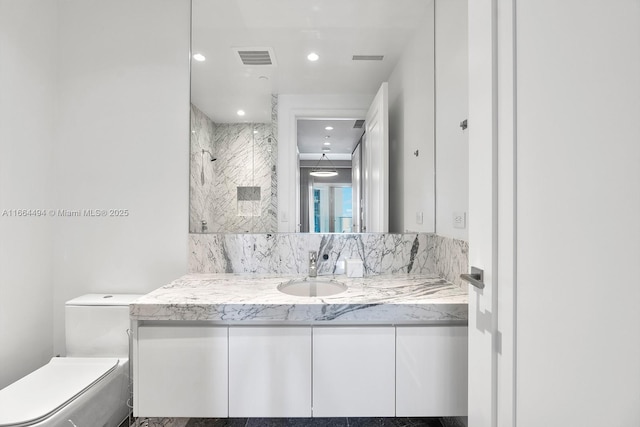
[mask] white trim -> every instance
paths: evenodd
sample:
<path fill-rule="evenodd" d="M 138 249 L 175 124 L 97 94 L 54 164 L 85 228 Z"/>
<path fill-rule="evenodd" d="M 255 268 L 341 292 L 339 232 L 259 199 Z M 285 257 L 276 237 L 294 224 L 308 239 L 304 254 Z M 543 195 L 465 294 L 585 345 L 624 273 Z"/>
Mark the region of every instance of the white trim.
<path fill-rule="evenodd" d="M 515 13 L 516 0 L 498 0 L 496 20 L 497 94 L 497 141 L 498 157 L 497 161 L 498 185 L 497 216 L 498 220 L 497 267 L 496 324 L 498 350 L 497 355 L 497 412 L 497 427 L 516 427 L 516 256 L 516 218 L 517 196 L 516 176 L 517 172 L 516 117 L 516 27 Z"/>

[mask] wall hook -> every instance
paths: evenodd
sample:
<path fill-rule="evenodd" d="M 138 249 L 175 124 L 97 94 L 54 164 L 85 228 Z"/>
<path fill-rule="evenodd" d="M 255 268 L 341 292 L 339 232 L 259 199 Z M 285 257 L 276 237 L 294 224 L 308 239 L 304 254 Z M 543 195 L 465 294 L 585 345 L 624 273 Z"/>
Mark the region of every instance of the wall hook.
<path fill-rule="evenodd" d="M 460 126 L 462 130 L 464 130 L 468 128 L 468 120 L 466 119 L 461 122 L 460 121 Z"/>
<path fill-rule="evenodd" d="M 413 154 L 417 157 L 419 156 L 419 150 L 415 150 Z"/>

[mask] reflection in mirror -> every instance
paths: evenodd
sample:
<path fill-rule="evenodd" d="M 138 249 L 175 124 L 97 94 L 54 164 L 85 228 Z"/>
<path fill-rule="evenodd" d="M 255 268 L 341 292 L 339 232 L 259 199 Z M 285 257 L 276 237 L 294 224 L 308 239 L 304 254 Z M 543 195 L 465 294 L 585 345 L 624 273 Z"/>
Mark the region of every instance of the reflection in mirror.
<path fill-rule="evenodd" d="M 359 168 L 353 169 L 353 163 L 358 164 L 359 160 L 353 157 L 359 155 L 358 145 L 362 143 L 364 128 L 364 120 L 360 119 L 345 120 L 301 119 L 297 121 L 297 148 L 299 155 L 300 197 L 300 232 L 337 232 L 341 233 L 358 231 L 359 217 L 359 198 L 361 193 L 358 187 L 354 191 L 354 186 L 360 186 L 360 177 L 353 175 L 361 173 Z M 335 171 L 335 174 L 326 174 L 327 171 Z"/>
<path fill-rule="evenodd" d="M 402 189 L 404 169 L 419 170 L 426 176 L 433 176 L 433 157 L 423 156 L 419 164 L 403 165 L 404 139 L 421 145 L 421 153 L 433 152 L 433 132 L 428 128 L 433 120 L 433 1 L 406 0 L 192 0 L 191 135 L 190 232 L 233 232 L 317 231 L 354 232 L 364 231 L 360 203 L 367 188 L 367 176 L 376 178 L 377 170 L 368 171 L 365 159 L 388 162 L 390 186 L 399 197 L 392 205 L 395 212 L 390 212 L 386 198 L 373 211 L 394 222 L 391 232 L 410 229 L 405 223 L 406 212 L 424 211 L 434 207 L 433 179 L 410 182 L 413 187 L 406 198 Z M 310 167 L 306 162 L 319 161 L 318 151 L 311 159 L 297 158 L 297 126 L 300 118 L 313 118 L 314 110 L 327 113 L 316 117 L 364 119 L 361 115 L 368 110 L 382 84 L 388 81 L 389 87 L 389 143 L 398 144 L 389 154 L 365 152 L 357 144 L 349 148 L 349 158 L 338 158 L 333 146 L 328 157 L 342 173 L 337 183 L 303 182 L 301 168 Z M 404 129 L 410 115 L 419 118 L 419 130 Z M 319 197 L 318 223 L 312 201 L 316 191 Z M 433 231 L 428 220 L 413 231 Z M 349 185 L 351 189 L 351 207 L 345 202 Z M 349 180 L 343 177 L 348 169 L 353 172 Z M 387 227 L 373 228 L 365 231 L 384 231 Z M 434 213 L 426 211 L 425 218 L 432 218 Z"/>
<path fill-rule="evenodd" d="M 273 123 L 222 123 L 213 121 L 192 104 L 191 111 L 191 168 L 190 191 L 190 233 L 223 232 L 273 232 L 276 228 L 276 211 L 269 201 L 275 202 L 275 169 L 277 148 Z"/>

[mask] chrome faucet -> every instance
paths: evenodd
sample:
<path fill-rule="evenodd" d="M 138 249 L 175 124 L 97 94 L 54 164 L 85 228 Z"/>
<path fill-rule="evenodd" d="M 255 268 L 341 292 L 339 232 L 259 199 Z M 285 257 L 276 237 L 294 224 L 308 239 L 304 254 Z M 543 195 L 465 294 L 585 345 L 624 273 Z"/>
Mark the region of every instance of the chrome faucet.
<path fill-rule="evenodd" d="M 317 277 L 317 252 L 315 251 L 309 251 L 309 272 L 308 276 L 311 277 Z"/>

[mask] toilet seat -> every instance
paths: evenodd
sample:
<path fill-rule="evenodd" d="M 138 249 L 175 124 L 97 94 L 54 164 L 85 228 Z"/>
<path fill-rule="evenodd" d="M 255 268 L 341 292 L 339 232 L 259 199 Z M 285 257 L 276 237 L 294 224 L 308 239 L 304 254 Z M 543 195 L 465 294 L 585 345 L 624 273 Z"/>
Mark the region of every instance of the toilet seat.
<path fill-rule="evenodd" d="M 116 358 L 64 358 L 54 357 L 48 364 L 8 386 L 0 391 L 0 427 L 16 427 L 32 425 L 53 415 L 116 369 L 120 360 Z"/>

